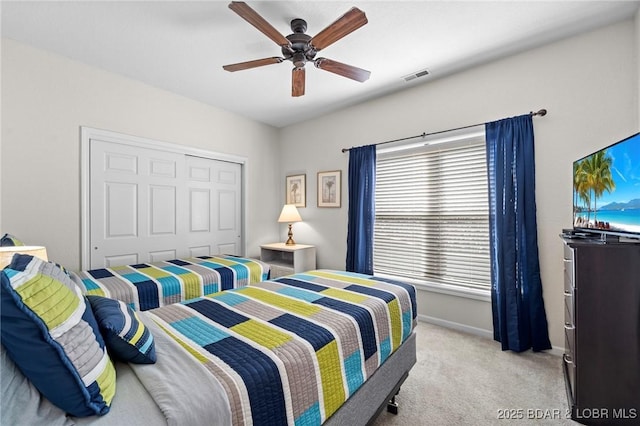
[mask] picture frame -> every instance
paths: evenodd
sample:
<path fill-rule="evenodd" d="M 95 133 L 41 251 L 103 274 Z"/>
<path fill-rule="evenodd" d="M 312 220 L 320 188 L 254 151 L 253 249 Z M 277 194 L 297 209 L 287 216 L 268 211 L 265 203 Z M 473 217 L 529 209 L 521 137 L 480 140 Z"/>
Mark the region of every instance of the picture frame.
<path fill-rule="evenodd" d="M 317 181 L 317 187 L 318 207 L 326 207 L 341 208 L 341 170 L 335 170 L 333 171 L 328 171 L 318 172 Z"/>
<path fill-rule="evenodd" d="M 286 193 L 285 194 L 286 204 L 292 204 L 298 207 L 306 207 L 306 174 L 300 174 L 294 175 L 286 176 L 285 189 Z"/>

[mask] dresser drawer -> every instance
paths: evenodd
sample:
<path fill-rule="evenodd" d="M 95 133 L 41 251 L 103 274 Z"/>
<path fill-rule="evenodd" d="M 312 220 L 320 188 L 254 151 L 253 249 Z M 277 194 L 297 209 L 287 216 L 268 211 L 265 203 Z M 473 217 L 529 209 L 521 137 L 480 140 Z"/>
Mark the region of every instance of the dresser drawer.
<path fill-rule="evenodd" d="M 575 362 L 575 330 L 574 305 L 573 292 L 565 292 L 564 297 L 564 305 L 565 309 L 564 316 L 565 349 L 565 353 L 569 355 L 570 359 Z"/>
<path fill-rule="evenodd" d="M 565 247 L 565 255 L 563 259 L 564 277 L 564 291 L 567 292 L 571 290 L 575 287 L 574 262 L 573 251 L 569 248 Z"/>
<path fill-rule="evenodd" d="M 564 295 L 564 305 L 565 309 L 564 314 L 564 323 L 574 327 L 576 323 L 575 318 L 575 314 L 574 293 L 572 288 L 569 292 L 565 290 Z"/>
<path fill-rule="evenodd" d="M 570 246 L 568 244 L 564 244 L 563 247 L 564 251 L 563 255 L 564 259 L 567 259 L 572 260 L 574 257 L 574 249 Z"/>
<path fill-rule="evenodd" d="M 565 354 L 563 357 L 563 367 L 565 378 L 565 382 L 566 386 L 568 403 L 569 406 L 572 411 L 576 403 L 576 367 L 574 362 L 570 355 Z"/>
<path fill-rule="evenodd" d="M 568 355 L 570 359 L 575 365 L 576 361 L 575 342 L 575 327 L 571 325 L 566 324 L 564 325 L 565 341 L 565 355 Z"/>

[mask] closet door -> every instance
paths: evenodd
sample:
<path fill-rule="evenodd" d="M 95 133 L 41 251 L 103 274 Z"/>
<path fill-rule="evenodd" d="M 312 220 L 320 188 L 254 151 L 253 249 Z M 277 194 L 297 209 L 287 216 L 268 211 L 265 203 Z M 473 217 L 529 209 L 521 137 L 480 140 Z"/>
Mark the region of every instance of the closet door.
<path fill-rule="evenodd" d="M 197 256 L 215 253 L 234 254 L 241 254 L 241 168 L 240 164 L 190 156 L 186 156 L 188 196 L 188 233 L 187 237 L 190 256 Z"/>
<path fill-rule="evenodd" d="M 124 143 L 90 139 L 90 268 L 97 268 L 219 253 L 241 254 L 241 164 L 190 156 L 177 152 L 152 149 Z"/>

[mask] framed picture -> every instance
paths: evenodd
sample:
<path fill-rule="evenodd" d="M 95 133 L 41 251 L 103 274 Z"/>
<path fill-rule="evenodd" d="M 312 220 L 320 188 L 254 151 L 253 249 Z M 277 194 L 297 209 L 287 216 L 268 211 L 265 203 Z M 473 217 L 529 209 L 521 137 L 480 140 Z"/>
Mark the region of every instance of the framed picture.
<path fill-rule="evenodd" d="M 341 207 L 341 170 L 334 171 L 318 172 L 318 177 L 317 181 L 318 186 L 317 190 L 318 198 L 318 207 Z"/>
<path fill-rule="evenodd" d="M 297 207 L 306 207 L 306 174 L 301 174 L 299 175 L 286 176 L 286 195 L 285 193 L 286 204 L 293 204 Z"/>

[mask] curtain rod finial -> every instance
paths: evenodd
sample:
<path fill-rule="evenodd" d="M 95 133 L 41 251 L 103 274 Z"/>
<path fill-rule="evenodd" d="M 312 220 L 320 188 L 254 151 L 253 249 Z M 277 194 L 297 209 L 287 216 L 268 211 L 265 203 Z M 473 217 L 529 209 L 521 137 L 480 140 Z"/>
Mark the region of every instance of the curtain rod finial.
<path fill-rule="evenodd" d="M 545 116 L 547 114 L 547 110 L 545 109 L 541 109 L 536 112 L 531 111 L 533 112 L 529 113 L 534 116 L 538 115 L 541 116 Z"/>

